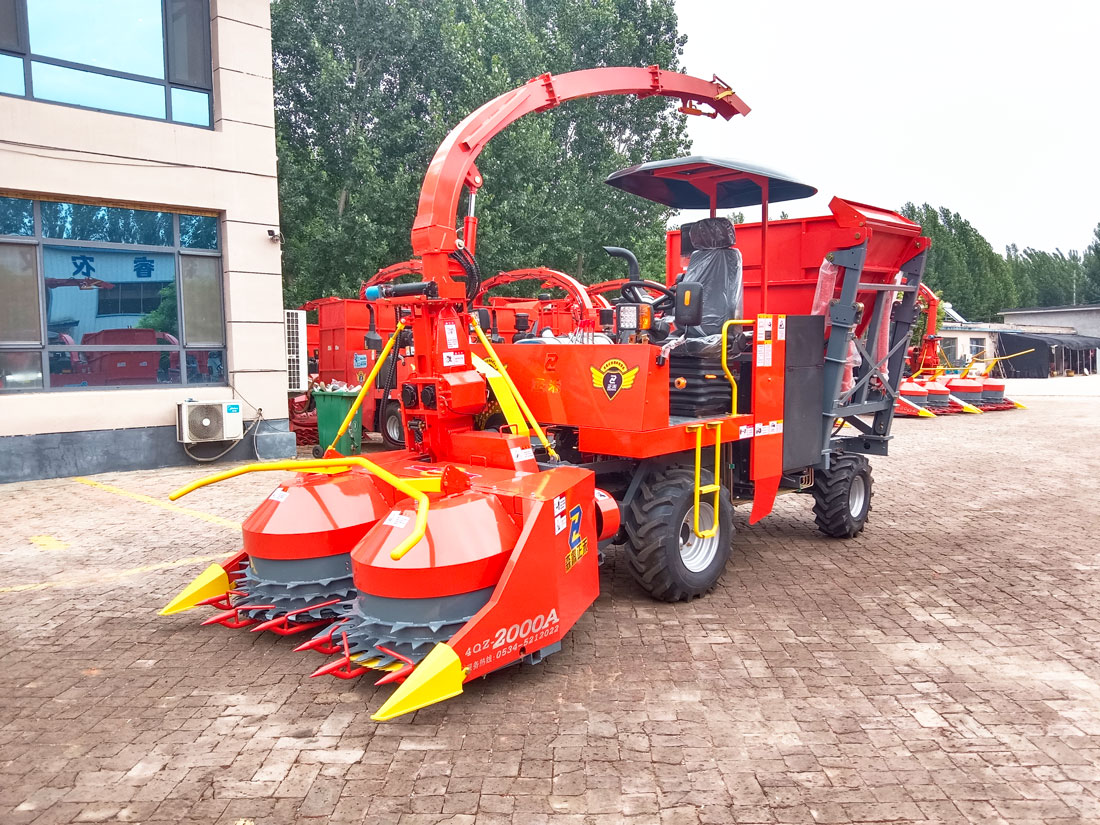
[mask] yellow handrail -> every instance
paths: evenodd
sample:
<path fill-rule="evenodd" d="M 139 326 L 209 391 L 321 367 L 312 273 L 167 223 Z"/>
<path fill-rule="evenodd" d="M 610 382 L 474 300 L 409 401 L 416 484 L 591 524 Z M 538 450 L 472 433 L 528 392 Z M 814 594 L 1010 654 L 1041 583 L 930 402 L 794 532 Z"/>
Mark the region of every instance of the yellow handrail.
<path fill-rule="evenodd" d="M 496 353 L 488 339 L 484 334 L 475 316 L 471 315 L 470 319 L 473 330 L 481 343 L 485 348 L 493 363 L 492 365 L 497 369 L 503 378 L 526 419 L 550 457 L 556 461 L 559 457 L 551 446 L 544 432 L 509 375 L 503 362 Z"/>
<path fill-rule="evenodd" d="M 390 552 L 391 559 L 399 560 L 425 536 L 429 503 L 426 493 L 440 491 L 441 478 L 436 476 L 410 479 L 396 476 L 365 458 L 355 456 L 348 457 L 299 461 L 283 461 L 259 464 L 252 464 L 232 469 L 200 479 L 171 493 L 168 498 L 173 501 L 200 488 L 242 475 L 255 472 L 286 471 L 296 472 L 355 466 L 362 467 L 388 484 L 416 501 L 416 518 L 413 531 Z"/>
<path fill-rule="evenodd" d="M 404 321 L 399 321 L 394 332 L 377 358 L 373 367 L 365 380 L 353 404 L 327 450 L 335 450 L 335 445 L 346 432 L 374 382 L 380 370 L 394 346 L 398 336 L 405 327 Z"/>
<path fill-rule="evenodd" d="M 728 341 L 728 331 L 731 326 L 753 325 L 756 321 L 744 319 L 731 319 L 724 323 L 722 329 L 722 341 L 721 356 L 722 368 L 725 375 L 730 384 L 732 393 L 731 416 L 737 415 L 738 397 L 738 389 L 736 380 L 729 368 L 727 361 Z"/>

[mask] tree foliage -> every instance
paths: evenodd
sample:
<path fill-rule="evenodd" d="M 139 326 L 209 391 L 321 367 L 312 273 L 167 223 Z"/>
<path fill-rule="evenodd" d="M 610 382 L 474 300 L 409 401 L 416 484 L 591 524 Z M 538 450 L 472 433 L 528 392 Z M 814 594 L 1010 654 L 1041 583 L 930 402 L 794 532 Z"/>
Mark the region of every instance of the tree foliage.
<path fill-rule="evenodd" d="M 1021 252 L 1014 243 L 1006 248 L 1006 257 L 1019 291 L 1019 306 L 1051 306 L 1068 305 L 1081 302 L 1084 280 L 1081 256 L 1074 250 L 1067 255 L 1058 250 L 1051 253 L 1027 247 Z"/>
<path fill-rule="evenodd" d="M 326 294 L 353 294 L 362 278 L 411 254 L 409 236 L 421 181 L 434 151 L 451 127 L 478 105 L 540 74 L 604 65 L 678 67 L 684 39 L 678 35 L 674 0 L 422 0 L 414 4 L 385 0 L 273 0 L 272 20 L 284 265 L 288 306 Z M 571 102 L 558 109 L 522 119 L 493 140 L 477 161 L 486 182 L 478 197 L 480 263 L 484 272 L 538 265 L 552 266 L 588 280 L 624 274 L 599 248 L 602 243 L 633 247 L 646 268 L 655 271 L 663 260 L 663 231 L 670 211 L 602 184 L 607 173 L 645 159 L 685 153 L 688 147 L 682 115 L 664 98 L 603 97 Z"/>
<path fill-rule="evenodd" d="M 1081 292 L 1081 303 L 1100 303 L 1100 223 L 1094 230 L 1093 238 L 1083 257 L 1082 266 L 1083 284 Z"/>
<path fill-rule="evenodd" d="M 973 226 L 958 214 L 943 207 L 936 209 L 926 203 L 918 207 L 909 202 L 901 210 L 902 215 L 920 224 L 924 232 L 932 241 L 924 279 L 928 286 L 938 293 L 969 321 L 997 321 L 999 310 L 1017 305 L 1019 292 L 1008 264 Z"/>
<path fill-rule="evenodd" d="M 1072 250 L 1067 254 L 1057 249 L 1052 253 L 1028 247 L 1021 251 L 1014 243 L 1008 246 L 1004 257 L 997 254 L 981 234 L 959 214 L 942 207 L 937 209 L 925 204 L 918 207 L 909 202 L 900 210 L 903 215 L 920 224 L 925 234 L 933 240 L 924 281 L 969 321 L 999 321 L 998 310 L 1015 307 L 1052 306 L 1100 302 L 1100 225 L 1095 229 L 1093 241 L 1083 256 Z"/>

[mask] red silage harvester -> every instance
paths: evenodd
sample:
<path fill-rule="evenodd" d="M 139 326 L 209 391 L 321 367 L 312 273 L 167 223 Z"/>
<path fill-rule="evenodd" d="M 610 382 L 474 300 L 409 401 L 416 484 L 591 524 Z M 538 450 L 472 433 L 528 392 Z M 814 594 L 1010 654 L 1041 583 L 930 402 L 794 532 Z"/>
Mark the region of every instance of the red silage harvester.
<path fill-rule="evenodd" d="M 457 695 L 465 683 L 515 663 L 536 663 L 553 651 L 599 593 L 598 562 L 604 550 L 623 552 L 638 583 L 654 597 L 672 602 L 701 596 L 717 584 L 732 548 L 734 504 L 751 502 L 750 525 L 768 515 L 778 493 L 811 493 L 818 527 L 830 537 L 852 537 L 865 528 L 872 492 L 867 454 L 886 455 L 897 390 L 928 244 L 917 225 L 886 210 L 834 198 L 830 216 L 768 223 L 767 203 L 812 195 L 815 189 L 766 169 L 698 156 L 643 164 L 612 175 L 608 183 L 675 208 L 709 208 L 712 217 L 669 232 L 665 282 L 641 281 L 634 263 L 615 297 L 592 295 L 562 273 L 526 269 L 500 278 L 532 277 L 565 289 L 567 299 L 486 298 L 477 263 L 474 195 L 484 182 L 473 161 L 489 140 L 517 118 L 596 94 L 666 95 L 696 113 L 703 104 L 727 120 L 750 111 L 727 85 L 651 68 L 600 68 L 535 79 L 473 111 L 443 142 L 427 171 L 411 238 L 416 260 L 397 266 L 422 277 L 412 283 L 378 282 L 364 290 L 384 342 L 364 380 L 363 402 L 390 357 L 405 363 L 393 386 L 401 408 L 401 449 L 347 458 L 329 448 L 323 459 L 244 466 L 197 482 L 172 496 L 248 472 L 292 471 L 244 523 L 242 553 L 203 572 L 161 612 L 169 614 L 207 603 L 220 609 L 207 623 L 311 636 L 298 647 L 334 657 L 314 673 L 349 678 L 380 670 L 379 683 L 400 683 L 373 718 L 388 719 Z M 734 228 L 716 210 L 762 204 L 763 223 Z M 471 195 L 460 235 L 455 223 L 462 188 Z M 856 435 L 841 435 L 840 421 L 852 423 Z"/>

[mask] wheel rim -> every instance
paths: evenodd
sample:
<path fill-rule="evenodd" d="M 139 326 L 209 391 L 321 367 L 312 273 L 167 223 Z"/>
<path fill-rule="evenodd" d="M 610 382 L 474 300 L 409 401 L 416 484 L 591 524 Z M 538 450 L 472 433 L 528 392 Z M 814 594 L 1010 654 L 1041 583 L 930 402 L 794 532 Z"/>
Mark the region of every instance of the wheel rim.
<path fill-rule="evenodd" d="M 707 569 L 713 561 L 718 551 L 720 540 L 720 530 L 708 538 L 701 538 L 694 533 L 694 516 L 695 508 L 691 506 L 686 513 L 679 530 L 679 550 L 682 562 L 690 572 L 699 573 Z M 701 528 L 705 529 L 714 525 L 714 510 L 711 504 L 702 502 L 699 509 L 699 522 Z"/>
<path fill-rule="evenodd" d="M 857 475 L 852 478 L 849 490 L 849 513 L 855 520 L 862 516 L 867 497 L 867 488 L 865 478 L 861 475 Z"/>
<path fill-rule="evenodd" d="M 391 414 L 386 416 L 385 424 L 386 434 L 387 438 L 393 442 L 404 442 L 403 422 L 400 415 Z"/>

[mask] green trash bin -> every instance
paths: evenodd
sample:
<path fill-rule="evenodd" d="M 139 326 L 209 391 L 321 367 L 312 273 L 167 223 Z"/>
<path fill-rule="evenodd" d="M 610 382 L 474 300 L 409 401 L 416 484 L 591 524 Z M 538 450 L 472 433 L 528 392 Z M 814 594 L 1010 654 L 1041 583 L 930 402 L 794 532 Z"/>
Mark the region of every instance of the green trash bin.
<path fill-rule="evenodd" d="M 313 390 L 313 396 L 316 407 L 319 446 L 315 452 L 323 453 L 336 435 L 343 421 L 353 405 L 358 393 L 347 391 L 333 391 Z M 356 413 L 347 431 L 335 444 L 335 449 L 345 456 L 360 454 L 361 450 L 363 429 L 361 419 L 361 407 Z"/>

